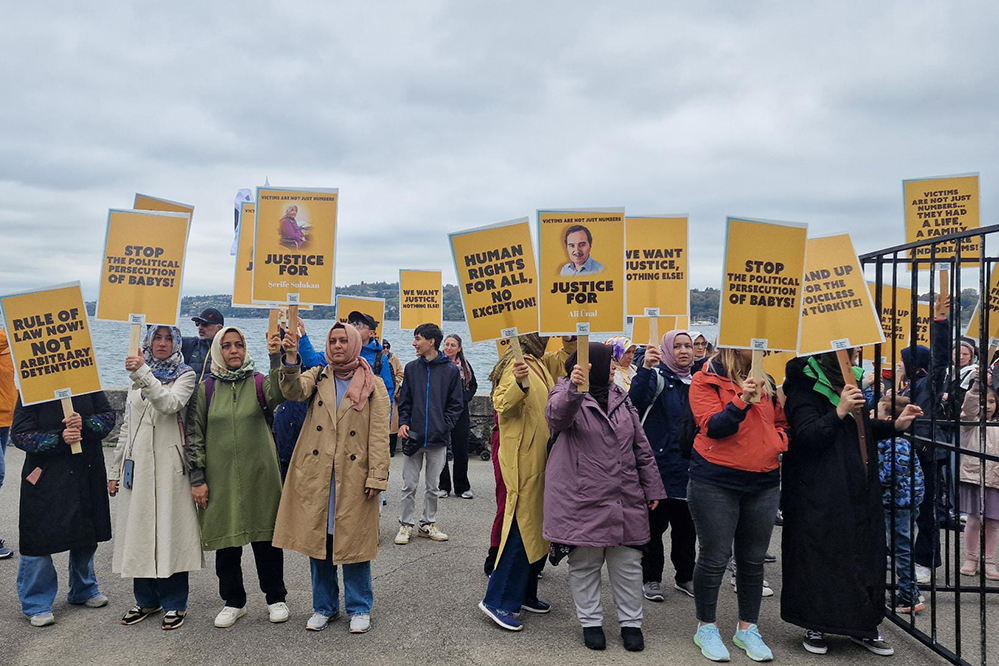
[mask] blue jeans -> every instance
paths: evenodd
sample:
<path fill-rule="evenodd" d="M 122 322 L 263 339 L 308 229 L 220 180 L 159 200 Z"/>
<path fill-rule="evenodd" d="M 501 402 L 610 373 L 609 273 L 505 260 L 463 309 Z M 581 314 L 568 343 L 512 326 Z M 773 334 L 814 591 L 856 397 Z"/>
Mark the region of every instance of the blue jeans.
<path fill-rule="evenodd" d="M 887 548 L 890 555 L 894 544 L 894 562 L 897 578 L 899 604 L 915 602 L 920 594 L 914 578 L 913 555 L 912 522 L 919 514 L 919 509 L 894 509 L 894 529 L 892 529 L 892 508 L 885 508 Z"/>
<path fill-rule="evenodd" d="M 2 488 L 5 476 L 6 463 L 5 462 L 5 456 L 9 435 L 9 427 L 0 428 L 0 488 Z"/>
<path fill-rule="evenodd" d="M 503 550 L 503 551 L 489 579 L 486 594 L 483 600 L 484 605 L 513 613 L 519 613 L 526 600 L 536 601 L 538 597 L 537 591 L 538 585 L 537 575 L 544 563 L 544 558 L 533 564 L 529 562 L 515 516 Z"/>
<path fill-rule="evenodd" d="M 337 566 L 332 564 L 332 537 L 327 535 L 327 557 L 324 561 L 310 557 L 310 565 L 313 595 L 313 611 L 328 617 L 333 617 L 339 614 L 339 588 L 337 580 Z M 345 610 L 350 617 L 370 614 L 373 603 L 373 594 L 370 561 L 342 565 Z"/>
<path fill-rule="evenodd" d="M 58 579 L 51 555 L 37 556 L 20 555 L 17 579 L 17 588 L 23 612 L 28 617 L 52 611 L 52 605 L 58 590 Z M 97 582 L 94 567 L 96 545 L 75 549 L 69 551 L 69 603 L 81 604 L 100 593 Z"/>
<path fill-rule="evenodd" d="M 168 578 L 133 578 L 133 588 L 136 604 L 145 609 L 162 607 L 167 611 L 186 611 L 189 589 L 189 572 L 176 572 Z"/>

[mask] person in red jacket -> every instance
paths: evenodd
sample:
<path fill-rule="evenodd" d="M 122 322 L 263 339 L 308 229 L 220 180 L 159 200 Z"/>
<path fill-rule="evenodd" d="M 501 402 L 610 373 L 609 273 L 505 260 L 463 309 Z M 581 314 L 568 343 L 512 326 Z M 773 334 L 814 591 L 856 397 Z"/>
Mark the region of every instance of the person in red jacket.
<path fill-rule="evenodd" d="M 15 381 L 12 357 L 7 336 L 6 329 L 0 329 L 0 488 L 2 488 L 5 476 L 5 455 L 16 402 L 18 396 Z M 4 540 L 0 537 L 0 559 L 10 559 L 13 555 L 13 550 L 4 546 Z"/>
<path fill-rule="evenodd" d="M 687 499 L 700 544 L 694 575 L 695 608 L 699 624 L 694 640 L 706 658 L 715 661 L 729 661 L 729 655 L 715 623 L 719 587 L 734 547 L 737 570 L 737 588 L 739 623 L 732 642 L 755 661 L 770 661 L 774 656 L 761 637 L 757 626 L 763 586 L 763 565 L 778 508 L 780 477 L 778 455 L 787 449 L 787 423 L 770 376 L 759 384 L 750 377 L 752 352 L 748 350 L 722 349 L 694 376 L 689 393 L 690 406 L 698 430 L 691 459 Z"/>

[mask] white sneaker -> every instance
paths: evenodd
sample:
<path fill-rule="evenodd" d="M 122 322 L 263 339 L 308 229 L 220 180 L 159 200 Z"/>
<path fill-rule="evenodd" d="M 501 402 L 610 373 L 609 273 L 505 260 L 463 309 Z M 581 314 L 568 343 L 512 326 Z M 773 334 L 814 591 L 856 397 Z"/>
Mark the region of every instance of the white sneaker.
<path fill-rule="evenodd" d="M 917 583 L 924 584 L 928 584 L 931 582 L 932 572 L 930 568 L 919 564 L 915 564 L 915 575 Z"/>
<path fill-rule="evenodd" d="M 55 620 L 54 615 L 50 612 L 45 612 L 30 617 L 29 620 L 32 627 L 40 627 L 49 626 L 55 624 Z"/>
<path fill-rule="evenodd" d="M 307 623 L 306 629 L 310 631 L 321 631 L 328 627 L 331 620 L 335 620 L 338 616 L 330 617 L 317 612 L 310 617 Z"/>
<path fill-rule="evenodd" d="M 471 490 L 469 490 L 464 492 L 459 496 L 463 499 L 465 499 L 470 500 L 474 498 L 474 496 Z"/>
<path fill-rule="evenodd" d="M 273 623 L 282 623 L 287 621 L 290 615 L 288 607 L 285 602 L 279 602 L 267 605 L 268 611 L 269 621 Z"/>
<path fill-rule="evenodd" d="M 238 619 L 246 615 L 247 611 L 247 607 L 239 608 L 224 606 L 215 619 L 214 624 L 216 628 L 228 628 L 234 625 Z"/>
<path fill-rule="evenodd" d="M 442 499 L 446 498 L 450 495 L 449 491 L 443 490 L 439 490 L 435 493 L 438 498 Z"/>
<path fill-rule="evenodd" d="M 768 582 L 764 579 L 763 584 L 761 597 L 771 597 L 775 594 L 774 590 L 770 587 Z M 734 575 L 731 579 L 731 583 L 733 587 L 733 592 L 737 592 L 737 588 L 736 579 Z"/>
<path fill-rule="evenodd" d="M 418 536 L 425 538 L 428 538 L 434 541 L 441 542 L 448 540 L 448 535 L 444 533 L 437 527 L 436 523 L 431 523 L 427 525 L 421 525 L 418 531 Z"/>
<path fill-rule="evenodd" d="M 103 593 L 99 593 L 81 602 L 70 602 L 76 605 L 81 605 L 90 608 L 101 608 L 108 605 L 108 599 Z"/>
<path fill-rule="evenodd" d="M 351 616 L 349 632 L 355 634 L 368 632 L 370 628 L 370 615 L 366 614 L 360 614 L 352 617 Z"/>
<path fill-rule="evenodd" d="M 410 541 L 412 530 L 412 526 L 406 525 L 400 525 L 400 529 L 395 538 L 394 543 L 397 545 L 407 545 Z"/>

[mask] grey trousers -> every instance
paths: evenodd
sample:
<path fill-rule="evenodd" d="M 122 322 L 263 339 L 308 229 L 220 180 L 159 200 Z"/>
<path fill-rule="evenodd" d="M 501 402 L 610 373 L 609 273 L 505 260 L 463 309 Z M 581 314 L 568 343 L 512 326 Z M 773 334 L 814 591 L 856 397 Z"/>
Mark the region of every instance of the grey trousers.
<path fill-rule="evenodd" d="M 641 627 L 643 616 L 643 588 L 640 550 L 625 546 L 605 548 L 577 547 L 569 553 L 568 558 L 570 587 L 575 604 L 578 618 L 583 628 L 602 626 L 603 616 L 601 601 L 601 569 L 606 561 L 613 596 L 615 603 L 620 627 Z"/>
<path fill-rule="evenodd" d="M 419 524 L 426 525 L 436 522 L 436 518 L 440 475 L 446 461 L 446 446 L 420 448 L 412 456 L 404 456 L 400 525 L 414 526 L 415 500 L 421 474 L 426 460 L 424 504 L 423 517 Z"/>

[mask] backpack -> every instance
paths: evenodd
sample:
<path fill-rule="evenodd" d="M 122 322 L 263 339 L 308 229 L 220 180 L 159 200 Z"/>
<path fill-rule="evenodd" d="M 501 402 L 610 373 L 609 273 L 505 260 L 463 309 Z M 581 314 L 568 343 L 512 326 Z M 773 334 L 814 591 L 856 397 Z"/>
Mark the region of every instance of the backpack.
<path fill-rule="evenodd" d="M 380 350 L 375 353 L 374 362 L 371 367 L 372 371 L 375 376 L 381 376 L 382 364 L 383 352 L 384 351 Z"/>
<path fill-rule="evenodd" d="M 274 416 L 268 405 L 263 389 L 263 381 L 264 375 L 256 372 L 254 377 L 257 399 L 269 428 L 272 427 Z M 208 413 L 215 388 L 216 378 L 211 375 L 204 380 L 206 399 L 206 414 Z"/>

